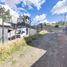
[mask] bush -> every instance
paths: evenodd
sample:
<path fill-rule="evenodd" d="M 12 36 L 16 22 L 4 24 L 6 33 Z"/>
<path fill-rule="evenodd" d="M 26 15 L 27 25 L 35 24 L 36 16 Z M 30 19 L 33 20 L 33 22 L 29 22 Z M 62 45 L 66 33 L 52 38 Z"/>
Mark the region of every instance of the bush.
<path fill-rule="evenodd" d="M 58 28 L 59 26 L 60 25 L 55 25 L 55 28 Z"/>
<path fill-rule="evenodd" d="M 43 30 L 39 32 L 40 35 L 44 35 L 48 33 L 48 31 L 47 30 Z"/>

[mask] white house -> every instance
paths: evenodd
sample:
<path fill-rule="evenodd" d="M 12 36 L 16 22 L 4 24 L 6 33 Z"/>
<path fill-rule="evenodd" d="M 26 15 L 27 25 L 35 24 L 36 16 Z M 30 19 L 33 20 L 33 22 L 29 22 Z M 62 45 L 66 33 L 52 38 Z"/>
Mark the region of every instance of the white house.
<path fill-rule="evenodd" d="M 7 42 L 8 40 L 8 33 L 11 28 L 11 25 L 9 23 L 5 23 L 4 21 L 4 42 Z M 0 19 L 0 44 L 2 41 L 2 34 L 3 36 L 2 31 L 2 26 L 3 28 L 2 23 L 2 19 Z"/>
<path fill-rule="evenodd" d="M 12 24 L 12 26 L 13 30 L 9 33 L 9 39 L 12 38 L 10 39 L 15 39 L 15 36 L 17 38 L 30 36 L 33 35 L 37 34 L 37 30 L 35 29 L 31 26 L 27 24 L 23 23 L 19 23 L 17 24 Z"/>

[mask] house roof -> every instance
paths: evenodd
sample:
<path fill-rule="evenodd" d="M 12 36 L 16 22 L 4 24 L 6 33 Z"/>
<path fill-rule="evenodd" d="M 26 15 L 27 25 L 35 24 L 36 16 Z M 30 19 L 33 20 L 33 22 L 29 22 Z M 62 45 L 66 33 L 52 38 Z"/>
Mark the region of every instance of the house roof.
<path fill-rule="evenodd" d="M 8 23 L 4 22 L 4 26 L 7 27 L 11 27 L 10 23 Z M 2 22 L 0 22 L 0 27 L 2 27 Z"/>
<path fill-rule="evenodd" d="M 17 28 L 19 27 L 23 27 L 22 26 L 30 28 L 35 29 L 34 27 L 26 23 L 18 23 L 16 24 L 12 23 L 13 28 L 15 28 L 15 24 Z"/>

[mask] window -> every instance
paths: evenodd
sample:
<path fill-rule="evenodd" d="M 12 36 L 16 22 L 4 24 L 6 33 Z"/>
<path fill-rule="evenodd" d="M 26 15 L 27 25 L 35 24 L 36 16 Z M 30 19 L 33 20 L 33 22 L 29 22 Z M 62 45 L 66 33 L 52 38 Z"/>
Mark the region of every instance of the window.
<path fill-rule="evenodd" d="M 17 34 L 21 34 L 21 30 L 17 30 L 16 33 Z"/>
<path fill-rule="evenodd" d="M 22 31 L 21 34 L 25 33 L 25 31 Z"/>

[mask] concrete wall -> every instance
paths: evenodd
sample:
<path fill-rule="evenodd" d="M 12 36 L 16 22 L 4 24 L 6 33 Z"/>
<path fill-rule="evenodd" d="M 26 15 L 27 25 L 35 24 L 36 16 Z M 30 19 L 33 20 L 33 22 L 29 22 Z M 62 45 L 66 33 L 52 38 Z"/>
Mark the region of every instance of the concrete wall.
<path fill-rule="evenodd" d="M 35 29 L 34 29 L 30 28 L 32 29 L 28 28 L 29 32 L 28 30 L 29 35 L 33 35 L 37 34 L 37 30 Z"/>
<path fill-rule="evenodd" d="M 26 28 L 22 29 L 26 32 L 23 34 L 22 33 L 21 37 L 26 36 L 31 36 L 37 34 L 37 30 L 36 29 L 28 28 L 28 34 L 26 34 L 27 31 L 26 30 Z"/>
<path fill-rule="evenodd" d="M 4 42 L 8 41 L 8 30 L 5 26 L 4 31 Z M 0 44 L 2 41 L 2 27 L 0 27 Z"/>
<path fill-rule="evenodd" d="M 24 36 L 24 37 L 33 35 L 37 34 L 37 30 L 35 29 L 34 29 L 30 28 L 32 29 L 28 28 L 28 33 L 27 35 L 27 31 L 25 27 L 21 28 L 18 28 L 16 32 L 18 32 L 18 30 L 21 30 L 21 32 L 24 31 L 24 33 L 21 33 L 19 34 L 21 38 L 22 37 Z M 15 36 L 15 30 L 11 31 L 9 34 L 8 32 L 8 36 L 9 38 Z M 16 35 L 17 35 L 17 34 L 16 33 Z"/>
<path fill-rule="evenodd" d="M 28 28 L 28 34 L 26 34 L 27 31 L 26 30 L 26 28 L 24 28 L 21 30 L 26 32 L 20 35 L 22 36 L 21 37 L 25 36 L 29 36 L 37 34 L 37 30 L 35 29 L 34 29 L 30 28 L 32 29 Z"/>

